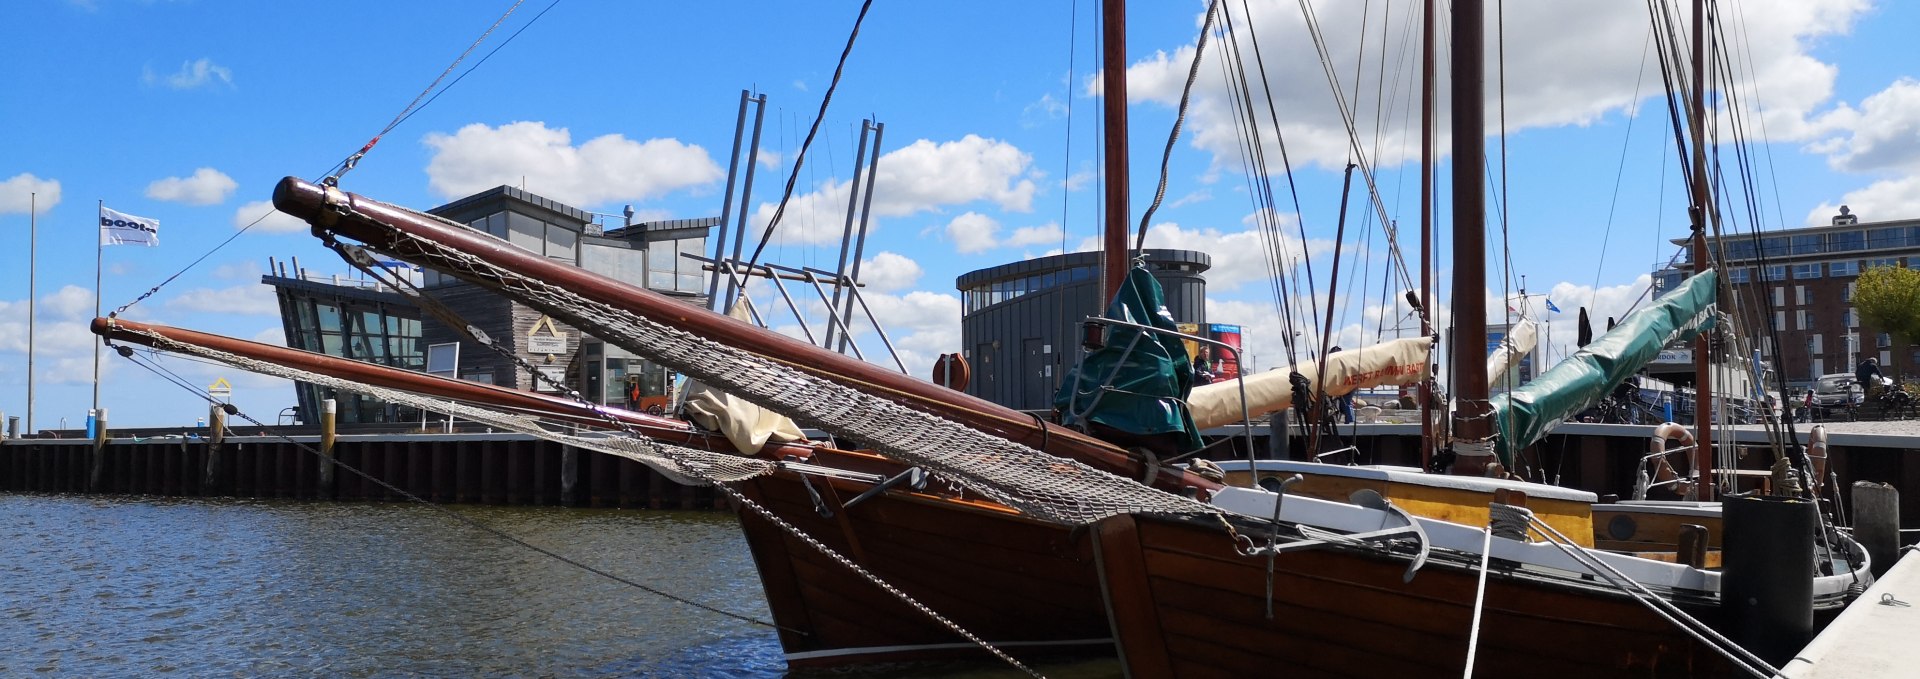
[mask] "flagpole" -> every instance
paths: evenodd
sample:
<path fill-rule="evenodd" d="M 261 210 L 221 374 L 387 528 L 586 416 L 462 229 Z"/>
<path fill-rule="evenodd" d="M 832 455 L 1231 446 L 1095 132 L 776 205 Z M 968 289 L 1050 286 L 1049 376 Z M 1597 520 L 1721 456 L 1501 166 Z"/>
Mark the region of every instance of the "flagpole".
<path fill-rule="evenodd" d="M 34 431 L 35 395 L 34 369 L 35 345 L 35 326 L 37 287 L 37 192 L 30 193 L 30 239 L 29 258 L 30 262 L 28 308 L 29 324 L 27 370 L 27 409 L 26 414 L 27 432 L 31 435 Z"/>
<path fill-rule="evenodd" d="M 104 247 L 100 232 L 96 231 L 96 256 L 95 317 L 100 318 L 101 304 L 102 261 Z M 98 344 L 93 344 L 93 412 L 97 415 L 100 405 L 99 389 L 100 365 L 100 352 Z M 100 199 L 97 203 L 97 217 L 104 215 L 104 201 Z"/>

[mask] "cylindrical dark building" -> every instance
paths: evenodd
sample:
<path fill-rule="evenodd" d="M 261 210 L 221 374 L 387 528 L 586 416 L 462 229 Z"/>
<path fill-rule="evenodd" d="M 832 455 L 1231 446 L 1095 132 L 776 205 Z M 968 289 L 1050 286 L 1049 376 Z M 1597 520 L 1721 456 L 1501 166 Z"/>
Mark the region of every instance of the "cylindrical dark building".
<path fill-rule="evenodd" d="M 966 392 L 1018 410 L 1048 410 L 1063 373 L 1082 358 L 1080 322 L 1104 308 L 1099 289 L 1100 252 L 1078 252 L 1015 262 L 962 274 L 955 283 L 962 295 L 962 347 L 973 373 Z M 1205 324 L 1205 272 L 1211 267 L 1210 256 L 1199 251 L 1152 249 L 1143 251 L 1148 266 L 1164 289 L 1167 306 L 1177 322 Z"/>

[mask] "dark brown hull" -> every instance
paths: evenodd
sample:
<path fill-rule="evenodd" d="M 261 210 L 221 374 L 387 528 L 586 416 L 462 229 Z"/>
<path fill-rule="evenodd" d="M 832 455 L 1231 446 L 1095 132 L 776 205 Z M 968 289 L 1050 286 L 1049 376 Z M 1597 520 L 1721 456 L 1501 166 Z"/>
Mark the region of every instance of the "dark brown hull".
<path fill-rule="evenodd" d="M 1267 559 L 1239 556 L 1218 524 L 1121 515 L 1101 522 L 1094 530 L 1104 589 L 1124 666 L 1132 677 L 1289 676 L 1336 677 L 1461 677 L 1465 662 L 1476 587 L 1475 571 L 1430 562 L 1410 583 L 1402 583 L 1406 560 L 1340 548 L 1282 554 L 1273 561 L 1274 619 L 1266 618 Z M 1583 586 L 1496 573 L 1489 577 L 1474 675 L 1486 677 L 1732 677 L 1735 670 L 1714 652 L 1628 598 Z"/>
<path fill-rule="evenodd" d="M 1114 652 L 1099 590 L 1088 531 L 1033 521 L 995 504 L 895 491 L 882 494 L 847 510 L 841 506 L 865 488 L 863 483 L 811 480 L 833 517 L 822 517 L 799 477 L 785 472 L 740 483 L 743 494 L 919 601 L 1015 657 L 1112 657 Z M 788 629 L 778 633 L 790 666 L 799 667 L 930 660 L 985 655 L 975 645 L 744 507 L 740 518 L 776 623 Z"/>

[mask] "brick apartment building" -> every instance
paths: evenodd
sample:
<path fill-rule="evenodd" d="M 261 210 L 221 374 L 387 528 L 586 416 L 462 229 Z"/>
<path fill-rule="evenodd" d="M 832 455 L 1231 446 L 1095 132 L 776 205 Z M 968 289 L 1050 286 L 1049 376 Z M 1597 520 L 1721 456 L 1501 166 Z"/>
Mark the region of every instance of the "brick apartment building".
<path fill-rule="evenodd" d="M 1823 374 L 1852 372 L 1859 361 L 1874 356 L 1890 377 L 1896 368 L 1909 377 L 1920 373 L 1920 345 L 1894 346 L 1891 336 L 1863 322 L 1850 301 L 1860 272 L 1876 265 L 1920 268 L 1920 219 L 1862 222 L 1844 206 L 1831 225 L 1767 232 L 1758 241 L 1746 235 L 1709 240 L 1709 248 L 1719 251 L 1724 240 L 1724 271 L 1740 302 L 1745 317 L 1735 320 L 1745 333 L 1760 339 L 1754 344 L 1792 386 L 1806 387 Z M 1671 289 L 1693 267 L 1690 261 L 1654 273 L 1656 292 Z M 1770 308 L 1783 345 L 1777 358 L 1765 338 L 1766 320 L 1760 315 Z"/>

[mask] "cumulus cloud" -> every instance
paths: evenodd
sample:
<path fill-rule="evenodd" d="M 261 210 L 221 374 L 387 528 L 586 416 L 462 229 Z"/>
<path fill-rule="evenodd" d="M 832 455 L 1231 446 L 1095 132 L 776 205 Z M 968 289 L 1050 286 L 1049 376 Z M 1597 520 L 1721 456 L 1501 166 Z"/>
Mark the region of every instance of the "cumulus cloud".
<path fill-rule="evenodd" d="M 1846 193 L 1838 203 L 1824 202 L 1810 211 L 1807 216 L 1807 225 L 1829 225 L 1832 216 L 1838 214 L 1839 205 L 1846 205 L 1864 221 L 1875 221 L 1910 218 L 1920 214 L 1920 173 L 1897 178 L 1877 181 L 1861 189 Z"/>
<path fill-rule="evenodd" d="M 1588 125 L 1609 113 L 1627 110 L 1653 95 L 1641 82 L 1642 56 L 1651 23 L 1644 10 L 1601 0 L 1571 0 L 1564 2 L 1511 4 L 1505 11 L 1507 129 Z M 1838 70 L 1809 53 L 1820 39 L 1845 33 L 1870 8 L 1867 0 L 1756 0 L 1737 8 L 1743 54 L 1752 54 L 1735 69 L 1747 102 L 1762 107 L 1767 132 L 1777 140 L 1810 140 L 1832 127 L 1831 110 L 1825 110 Z M 1340 87 L 1377 164 L 1386 168 L 1418 157 L 1408 103 L 1417 99 L 1418 40 L 1391 41 L 1383 54 L 1377 41 L 1367 43 L 1364 58 L 1359 40 L 1328 39 L 1331 63 L 1362 66 L 1339 69 Z M 1337 169 L 1347 161 L 1348 135 L 1313 40 L 1262 40 L 1267 83 L 1254 83 L 1256 97 L 1270 98 L 1293 163 Z M 1242 147 L 1227 82 L 1210 68 L 1197 83 L 1188 116 L 1191 144 L 1212 153 L 1216 167 L 1239 167 Z M 1418 8 L 1404 3 L 1321 3 L 1313 9 L 1322 35 L 1417 34 Z M 1176 106 L 1195 51 L 1192 45 L 1142 58 L 1127 69 L 1130 100 Z M 1297 4 L 1280 2 L 1240 6 L 1227 6 L 1236 24 L 1266 36 L 1306 36 L 1309 30 Z M 1261 141 L 1274 171 L 1280 162 L 1273 122 L 1263 122 Z M 1233 43 L 1211 40 L 1206 62 L 1217 65 Z M 1496 64 L 1488 60 L 1489 106 L 1497 105 Z M 1237 42 L 1251 71 L 1256 59 L 1251 41 Z M 1098 93 L 1101 77 L 1096 73 L 1083 82 L 1086 92 Z M 1498 27 L 1488 26 L 1489 46 L 1496 40 Z M 1441 121 L 1440 149 L 1448 147 Z"/>
<path fill-rule="evenodd" d="M 574 146 L 568 128 L 548 128 L 545 123 L 521 121 L 493 127 L 481 123 L 469 124 L 453 134 L 429 133 L 423 142 L 434 151 L 427 168 L 430 188 L 441 197 L 456 198 L 501 185 L 524 185 L 532 192 L 581 207 L 621 200 L 643 200 L 714 182 L 724 174 L 703 147 L 665 138 L 635 141 L 618 134 L 603 135 Z"/>
<path fill-rule="evenodd" d="M 0 182 L 0 214 L 26 214 L 32 209 L 44 214 L 59 203 L 61 199 L 61 185 L 58 180 L 42 179 L 30 173 L 22 173 Z"/>
<path fill-rule="evenodd" d="M 233 86 L 232 69 L 217 64 L 207 57 L 184 62 L 179 69 L 171 74 L 161 75 L 148 66 L 143 69 L 142 82 L 148 86 L 164 86 L 172 89 L 181 90 L 195 89 L 212 85 L 216 83 Z"/>
<path fill-rule="evenodd" d="M 196 288 L 183 291 L 167 301 L 165 307 L 203 313 L 218 313 L 248 315 L 278 315 L 280 310 L 277 299 L 272 287 L 258 282 L 253 282 L 222 288 Z"/>
<path fill-rule="evenodd" d="M 93 315 L 93 300 L 91 289 L 68 285 L 53 293 L 41 297 L 35 311 L 39 321 L 34 329 L 36 354 L 49 356 L 80 354 L 86 352 L 96 340 L 87 327 Z M 28 305 L 25 299 L 0 301 L 0 352 L 25 353 L 28 347 Z"/>
<path fill-rule="evenodd" d="M 1024 247 L 1036 245 L 1046 245 L 1060 243 L 1063 237 L 1063 231 L 1059 223 L 1049 223 L 1044 225 L 1021 227 L 1017 229 L 1001 244 L 1005 247 Z"/>
<path fill-rule="evenodd" d="M 868 260 L 863 261 L 861 269 L 861 282 L 868 286 L 873 292 L 893 292 L 911 287 L 918 282 L 923 273 L 922 268 L 913 260 L 905 256 L 884 250 Z"/>
<path fill-rule="evenodd" d="M 967 212 L 954 218 L 945 226 L 945 234 L 958 252 L 965 254 L 977 253 L 992 249 L 996 244 L 999 225 L 993 218 L 974 212 Z"/>
<path fill-rule="evenodd" d="M 146 196 L 158 200 L 196 205 L 210 205 L 222 202 L 237 189 L 237 183 L 227 175 L 211 167 L 201 167 L 188 177 L 169 177 L 154 181 L 146 188 Z"/>
<path fill-rule="evenodd" d="M 1333 242 L 1328 239 L 1311 239 L 1303 245 L 1296 236 L 1280 235 L 1277 253 L 1258 228 L 1228 232 L 1213 228 L 1190 228 L 1171 222 L 1161 222 L 1150 226 L 1145 242 L 1146 248 L 1195 250 L 1208 254 L 1213 266 L 1204 274 L 1210 293 L 1227 292 L 1251 282 L 1271 279 L 1269 261 L 1290 262 L 1302 255 L 1317 257 L 1332 256 Z M 1081 240 L 1075 251 L 1095 251 L 1101 246 L 1097 236 Z M 1253 222 L 1253 216 L 1244 221 Z"/>
<path fill-rule="evenodd" d="M 1037 190 L 1031 156 L 1009 143 L 971 134 L 959 140 L 939 143 L 923 139 L 881 156 L 873 194 L 872 215 L 877 218 L 900 217 L 980 202 L 990 203 L 1004 211 L 1029 212 Z M 850 180 L 832 179 L 821 183 L 815 190 L 791 199 L 778 226 L 784 237 L 802 243 L 831 243 L 839 240 L 851 191 Z M 761 231 L 770 222 L 778 203 L 777 197 L 758 206 L 754 220 Z"/>
<path fill-rule="evenodd" d="M 304 221 L 275 209 L 270 200 L 247 202 L 237 208 L 232 221 L 235 229 L 244 228 L 251 224 L 255 232 L 272 233 L 288 233 L 305 232 L 309 230 L 309 225 Z"/>

